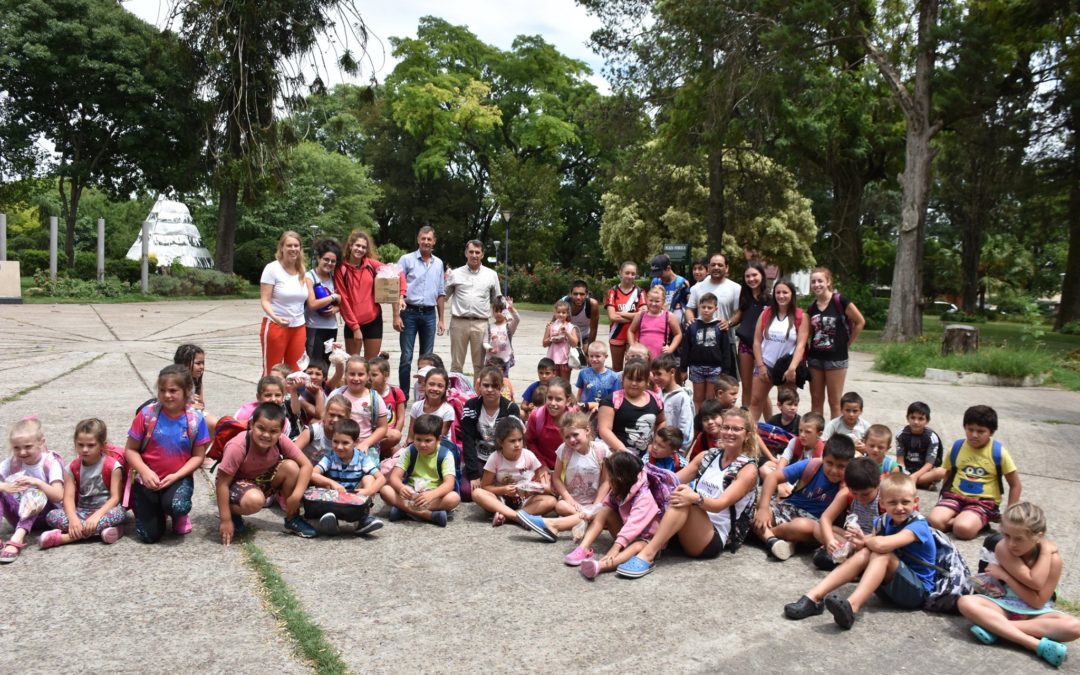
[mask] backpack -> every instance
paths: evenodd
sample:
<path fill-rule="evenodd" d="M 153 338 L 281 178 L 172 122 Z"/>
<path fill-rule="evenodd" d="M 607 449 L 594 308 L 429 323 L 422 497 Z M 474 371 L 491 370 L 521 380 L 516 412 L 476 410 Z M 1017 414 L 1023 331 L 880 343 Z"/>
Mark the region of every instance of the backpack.
<path fill-rule="evenodd" d="M 789 443 L 796 436 L 783 428 L 766 422 L 759 422 L 757 425 L 757 432 L 759 437 L 772 454 L 776 456 L 784 451 Z"/>
<path fill-rule="evenodd" d="M 141 455 L 145 450 L 154 431 L 161 412 L 161 404 L 156 399 L 152 399 L 139 408 L 143 413 L 144 425 L 144 435 L 138 451 Z M 197 436 L 199 419 L 192 407 L 185 405 L 185 414 L 187 425 L 187 435 L 193 451 Z"/>
<path fill-rule="evenodd" d="M 948 613 L 955 612 L 958 598 L 963 595 L 971 594 L 973 590 L 970 579 L 971 573 L 964 558 L 948 536 L 935 528 L 930 527 L 936 546 L 935 564 L 930 565 L 935 571 L 934 585 L 922 607 L 928 611 Z M 908 553 L 902 549 L 898 549 L 894 552 L 908 565 L 928 566 L 926 562 Z M 923 519 L 920 514 L 913 514 L 912 518 Z M 879 522 L 884 523 L 884 517 Z"/>
<path fill-rule="evenodd" d="M 108 488 L 111 484 L 111 476 L 116 467 L 120 467 L 121 477 L 121 484 L 120 488 L 121 498 L 120 506 L 126 511 L 130 506 L 130 479 L 129 470 L 124 453 L 124 448 L 116 445 L 106 444 L 102 457 L 102 478 Z M 76 496 L 78 494 L 81 483 L 81 474 L 82 462 L 81 458 L 77 458 L 69 464 L 69 469 L 74 478 L 76 487 Z"/>
<path fill-rule="evenodd" d="M 850 318 L 848 318 L 841 302 L 841 296 L 839 292 L 834 292 L 832 296 L 832 302 L 836 308 L 837 312 L 844 317 L 844 324 L 847 331 L 847 336 L 850 337 L 852 330 L 852 324 Z"/>
<path fill-rule="evenodd" d="M 621 389 L 612 393 L 613 410 L 619 410 L 625 399 L 625 391 Z M 661 411 L 663 410 L 663 399 L 655 392 L 651 389 L 646 389 L 646 391 L 649 395 L 656 403 Z"/>
<path fill-rule="evenodd" d="M 661 515 L 666 512 L 672 494 L 679 485 L 679 480 L 675 473 L 645 462 L 644 467 L 646 474 L 648 488 L 659 508 Z"/>
<path fill-rule="evenodd" d="M 587 294 L 587 295 L 584 301 L 584 309 L 585 315 L 587 319 L 591 318 L 591 302 L 592 298 L 591 294 Z M 564 302 L 570 303 L 570 295 L 564 295 L 559 301 Z"/>
<path fill-rule="evenodd" d="M 766 305 L 762 310 L 759 321 L 759 330 L 762 332 L 763 336 L 771 321 L 771 305 Z M 803 310 L 795 306 L 794 323 L 793 329 L 797 332 L 799 327 L 803 319 Z"/>
<path fill-rule="evenodd" d="M 460 496 L 462 489 L 462 484 L 469 482 L 462 477 L 462 467 L 460 451 L 455 444 L 441 438 L 437 453 L 436 470 L 440 477 L 443 475 L 443 467 L 446 456 L 450 455 L 455 463 L 455 472 L 454 489 Z M 418 451 L 414 445 L 410 445 L 406 450 L 406 454 L 404 474 L 402 478 L 402 483 L 407 485 L 415 467 L 418 456 Z"/>
<path fill-rule="evenodd" d="M 599 467 L 603 470 L 603 462 L 607 447 L 602 441 L 592 441 L 590 445 Z M 565 463 L 560 478 L 565 484 L 567 466 L 569 462 L 569 457 L 564 459 Z M 569 456 L 574 452 L 567 447 L 566 454 Z"/>
<path fill-rule="evenodd" d="M 758 499 L 759 482 L 755 480 L 754 486 L 749 494 L 751 498 L 742 515 L 736 518 L 735 501 L 728 508 L 730 527 L 729 536 L 724 548 L 733 553 L 737 551 L 751 530 L 752 521 L 756 511 Z M 754 462 L 744 455 L 740 455 L 727 468 L 723 469 L 722 487 L 725 492 L 735 480 L 743 467 Z M 713 461 L 724 452 L 719 449 L 712 449 L 710 455 L 706 455 L 699 468 L 698 478 L 702 476 Z"/>
<path fill-rule="evenodd" d="M 958 470 L 957 463 L 960 450 L 964 442 L 964 439 L 959 439 L 954 442 L 950 452 L 950 460 L 951 468 L 943 484 L 941 491 L 941 495 L 950 490 Z M 992 442 L 991 454 L 995 469 L 997 479 L 999 494 L 1004 496 L 1005 492 L 1004 488 L 1002 472 L 1002 446 L 999 440 L 994 439 Z"/>
<path fill-rule="evenodd" d="M 231 416 L 226 415 L 219 418 L 216 426 L 213 440 L 210 447 L 207 452 L 207 458 L 214 460 L 214 463 L 210 470 L 213 471 L 222 459 L 225 445 L 236 436 L 244 431 L 248 430 L 248 421 L 242 422 Z"/>
<path fill-rule="evenodd" d="M 823 460 L 818 458 L 812 458 L 807 461 L 807 465 L 804 468 L 802 473 L 792 489 L 792 494 L 800 491 L 809 485 L 818 471 L 820 470 L 823 464 Z"/>
<path fill-rule="evenodd" d="M 301 501 L 306 519 L 316 520 L 327 513 L 333 513 L 340 521 L 358 523 L 362 521 L 369 515 L 371 506 L 371 498 L 352 492 L 341 493 L 334 489 L 322 488 L 313 486 L 306 488 Z"/>

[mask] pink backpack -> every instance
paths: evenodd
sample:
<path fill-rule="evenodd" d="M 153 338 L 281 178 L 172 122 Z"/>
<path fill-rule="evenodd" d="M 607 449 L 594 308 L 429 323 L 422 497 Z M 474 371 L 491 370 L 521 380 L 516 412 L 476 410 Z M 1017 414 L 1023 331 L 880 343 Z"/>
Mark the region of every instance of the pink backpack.
<path fill-rule="evenodd" d="M 116 467 L 120 467 L 122 479 L 121 486 L 121 499 L 120 506 L 126 510 L 130 507 L 130 483 L 127 464 L 123 448 L 112 444 L 107 444 L 102 456 L 102 477 L 107 487 L 111 484 L 111 476 Z M 81 483 L 81 474 L 82 462 L 81 458 L 77 458 L 69 464 L 69 469 L 74 478 L 76 487 L 76 494 L 78 494 Z"/>

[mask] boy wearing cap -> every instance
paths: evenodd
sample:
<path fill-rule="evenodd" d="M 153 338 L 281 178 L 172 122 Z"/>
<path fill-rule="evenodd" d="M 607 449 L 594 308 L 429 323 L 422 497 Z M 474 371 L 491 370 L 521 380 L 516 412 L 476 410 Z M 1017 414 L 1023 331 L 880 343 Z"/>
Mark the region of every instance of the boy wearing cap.
<path fill-rule="evenodd" d="M 669 256 L 661 253 L 653 258 L 650 265 L 653 277 L 650 282 L 650 288 L 658 285 L 664 287 L 668 309 L 674 313 L 681 326 L 683 323 L 683 311 L 689 298 L 690 288 L 689 282 L 683 277 L 674 273 Z"/>

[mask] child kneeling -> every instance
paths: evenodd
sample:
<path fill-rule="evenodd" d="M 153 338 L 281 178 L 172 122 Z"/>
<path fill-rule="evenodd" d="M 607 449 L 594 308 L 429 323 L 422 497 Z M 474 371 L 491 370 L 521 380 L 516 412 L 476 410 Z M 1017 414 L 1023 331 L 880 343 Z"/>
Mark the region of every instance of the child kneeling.
<path fill-rule="evenodd" d="M 447 526 L 448 512 L 460 505 L 460 497 L 454 489 L 456 469 L 454 458 L 451 452 L 440 447 L 440 441 L 443 431 L 443 418 L 433 414 L 421 414 L 413 420 L 411 432 L 413 443 L 399 455 L 396 466 L 391 470 L 388 484 L 379 493 L 390 506 L 390 521 L 399 521 L 407 516 L 419 520 L 425 520 L 442 527 Z"/>
<path fill-rule="evenodd" d="M 827 608 L 840 628 L 850 629 L 858 612 L 873 592 L 905 610 L 920 608 L 934 587 L 935 575 L 936 543 L 930 525 L 918 512 L 918 498 L 915 482 L 907 475 L 893 472 L 882 479 L 880 485 L 880 497 L 886 513 L 877 522 L 874 535 L 866 536 L 860 531 L 849 534 L 858 550 L 797 601 L 784 606 L 784 613 L 788 618 L 797 620 L 820 614 Z M 859 579 L 854 592 L 845 600 L 834 592 L 844 585 Z"/>
<path fill-rule="evenodd" d="M 283 435 L 285 412 L 277 403 L 263 403 L 256 407 L 250 419 L 249 430 L 236 436 L 225 445 L 221 462 L 216 473 L 215 487 L 220 519 L 219 531 L 223 545 L 229 545 L 236 534 L 243 533 L 245 526 L 242 516 L 255 514 L 266 506 L 267 498 L 279 495 L 285 496 L 285 529 L 305 538 L 315 537 L 318 533 L 299 514 L 303 494 L 308 486 L 313 469 L 309 460 L 293 442 Z"/>

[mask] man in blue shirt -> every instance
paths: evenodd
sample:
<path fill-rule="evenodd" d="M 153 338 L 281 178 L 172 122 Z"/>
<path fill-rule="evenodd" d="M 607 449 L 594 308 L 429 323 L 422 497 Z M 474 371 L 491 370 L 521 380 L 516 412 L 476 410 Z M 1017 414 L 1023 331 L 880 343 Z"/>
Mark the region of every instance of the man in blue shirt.
<path fill-rule="evenodd" d="M 401 303 L 400 317 L 395 320 L 394 327 L 400 334 L 399 382 L 403 392 L 411 391 L 411 369 L 416 338 L 419 334 L 421 354 L 433 352 L 436 333 L 441 336 L 444 332 L 445 281 L 443 261 L 432 253 L 436 239 L 434 228 L 424 225 L 417 234 L 418 250 L 402 256 L 398 263 L 406 277 L 406 292 Z"/>

